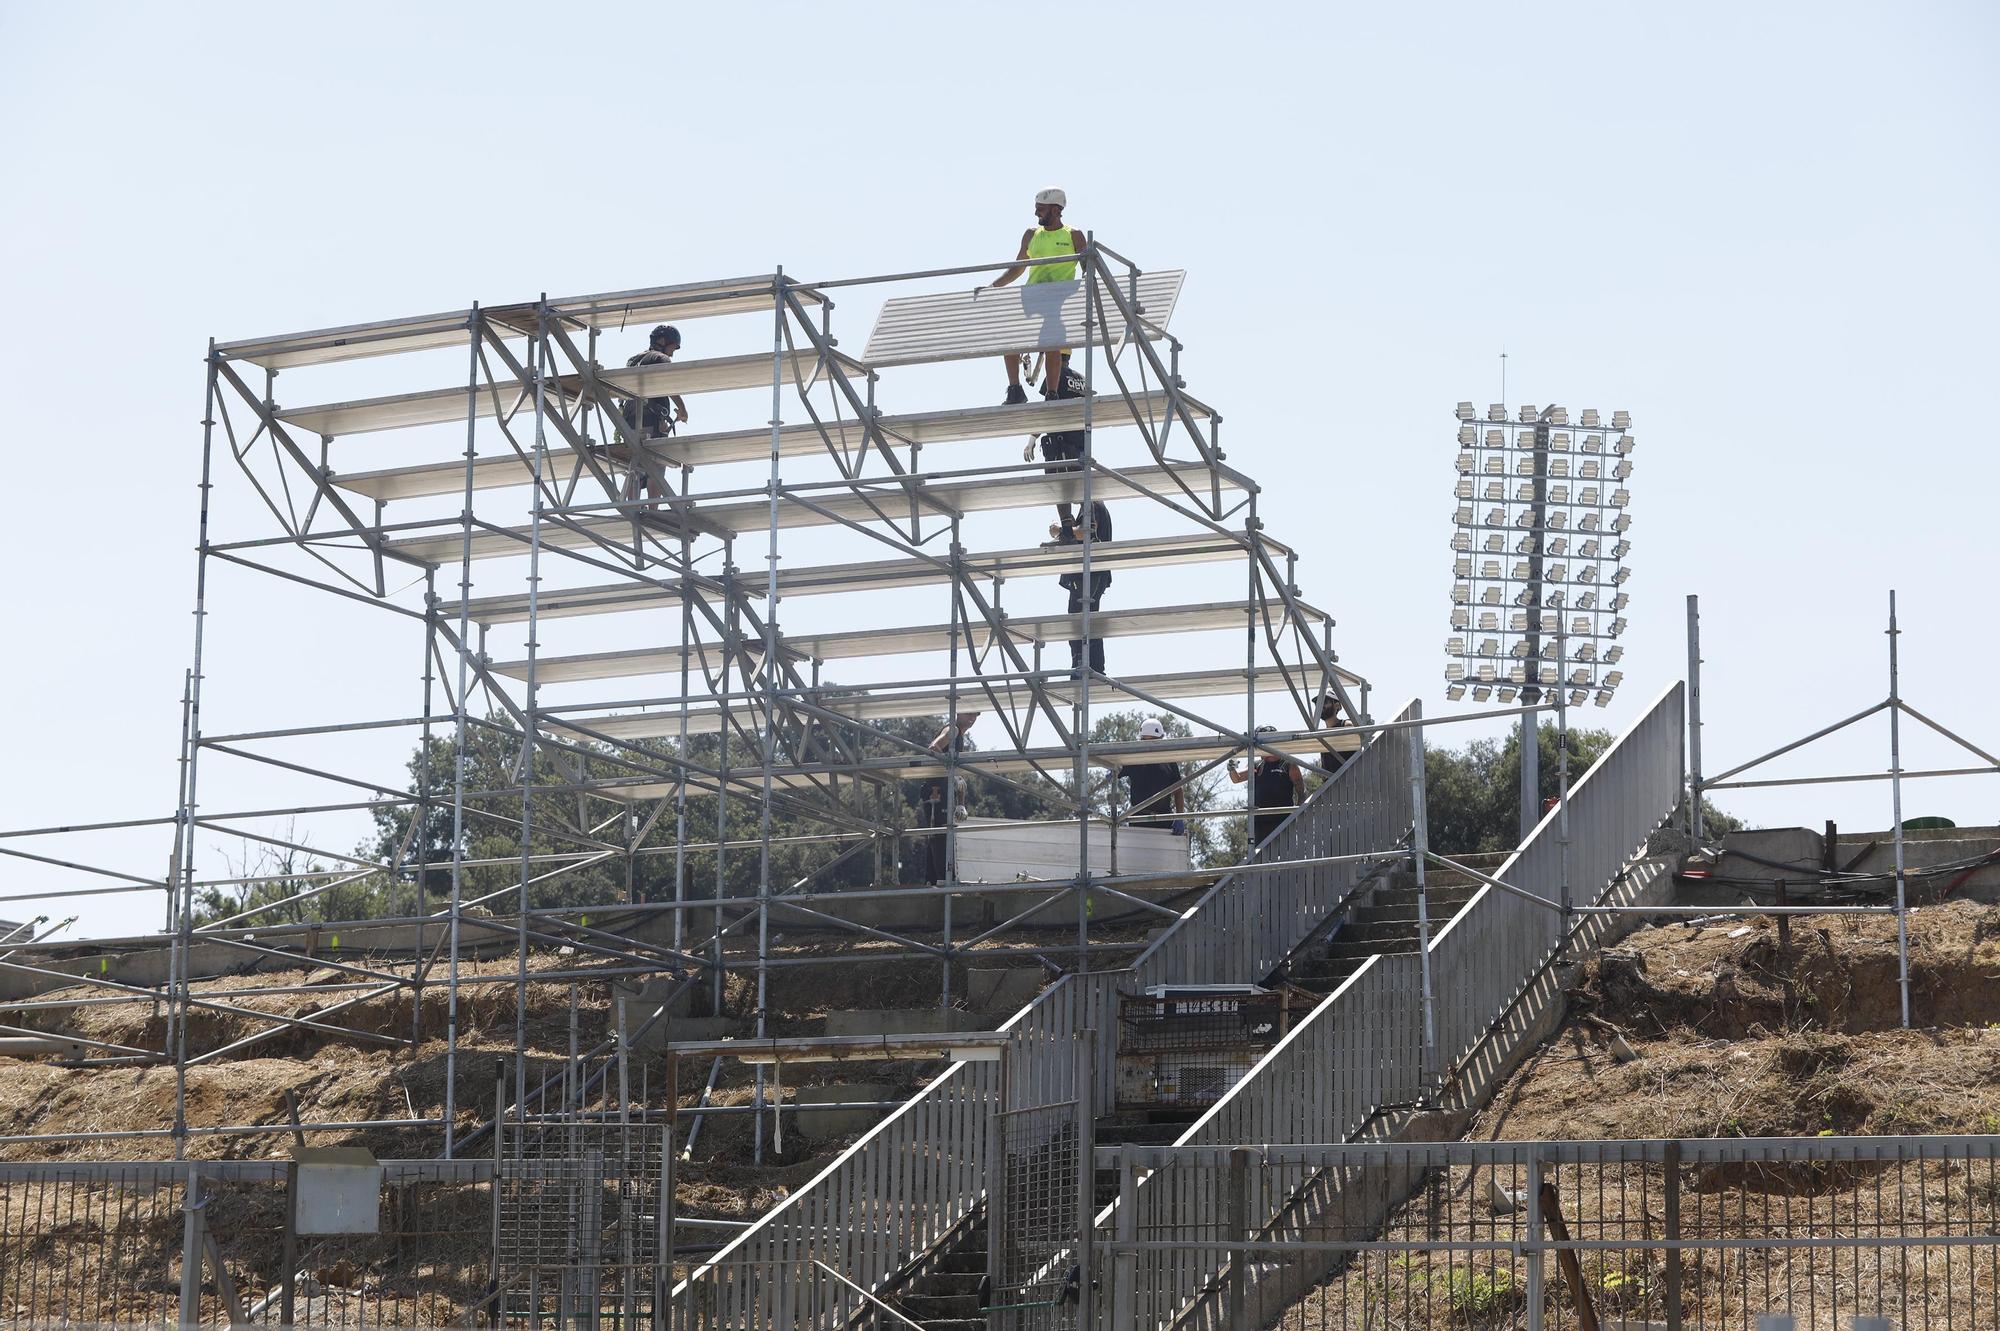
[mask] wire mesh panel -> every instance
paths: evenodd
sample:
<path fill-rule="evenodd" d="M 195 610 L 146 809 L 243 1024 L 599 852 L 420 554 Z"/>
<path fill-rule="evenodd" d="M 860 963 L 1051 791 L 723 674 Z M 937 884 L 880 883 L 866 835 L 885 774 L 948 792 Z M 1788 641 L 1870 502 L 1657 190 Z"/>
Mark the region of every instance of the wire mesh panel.
<path fill-rule="evenodd" d="M 184 1225 L 185 1175 L 163 1174 L 151 1164 L 82 1168 L 11 1166 L 0 1171 L 0 1318 L 12 1322 L 113 1322 L 139 1326 L 167 1326 L 178 1320 L 179 1265 Z"/>
<path fill-rule="evenodd" d="M 498 1167 L 495 1225 L 502 1312 L 508 1321 L 596 1328 L 610 1320 L 623 1327 L 651 1318 L 665 1273 L 659 1262 L 666 1125 L 644 1122 L 573 1122 L 509 1124 Z"/>
<path fill-rule="evenodd" d="M 1120 1174 L 1145 1173 L 1147 1189 L 1178 1204 L 1138 1208 L 1109 1246 L 1110 1290 L 1099 1325 L 1122 1331 L 1174 1324 L 1194 1331 L 1252 1324 L 1288 1331 L 1461 1331 L 1582 1331 L 1583 1327 L 1755 1331 L 1780 1316 L 1798 1331 L 1839 1331 L 1885 1325 L 1903 1331 L 1989 1331 L 2000 1326 L 2000 1137 L 1505 1142 L 1277 1148 L 1119 1148 Z M 1267 1222 L 1273 1197 L 1290 1201 Z"/>
<path fill-rule="evenodd" d="M 1079 1102 L 1071 1101 L 996 1114 L 998 1223 L 992 1226 L 990 1325 L 997 1331 L 1050 1331 L 1072 1320 L 1082 1276 L 1077 1240 L 1089 1217 L 1080 1215 L 1080 1176 L 1089 1124 L 1082 1122 Z"/>

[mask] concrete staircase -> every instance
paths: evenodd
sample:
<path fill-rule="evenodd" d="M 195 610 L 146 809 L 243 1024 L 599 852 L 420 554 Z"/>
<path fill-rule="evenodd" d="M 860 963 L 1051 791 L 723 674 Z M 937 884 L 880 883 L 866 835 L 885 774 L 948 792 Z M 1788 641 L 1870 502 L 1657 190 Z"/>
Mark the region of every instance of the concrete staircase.
<path fill-rule="evenodd" d="M 974 1225 L 940 1256 L 935 1268 L 913 1279 L 908 1289 L 896 1295 L 892 1301 L 899 1311 L 929 1331 L 985 1331 L 988 1316 L 981 1310 L 988 1265 L 988 1223 L 983 1214 Z"/>

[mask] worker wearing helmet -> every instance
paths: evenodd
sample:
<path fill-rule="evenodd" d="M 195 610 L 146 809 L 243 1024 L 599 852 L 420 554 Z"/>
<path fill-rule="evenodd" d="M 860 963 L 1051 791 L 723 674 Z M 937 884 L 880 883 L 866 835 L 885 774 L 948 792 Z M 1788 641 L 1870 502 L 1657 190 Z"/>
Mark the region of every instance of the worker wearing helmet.
<path fill-rule="evenodd" d="M 623 405 L 623 415 L 627 425 L 648 440 L 673 434 L 676 423 L 686 423 L 688 414 L 680 395 L 628 399 Z M 648 348 L 628 358 L 627 368 L 669 365 L 681 346 L 681 336 L 674 327 L 662 324 L 651 331 Z M 664 476 L 656 461 L 648 461 L 635 456 L 626 484 L 624 498 L 656 498 L 665 492 Z"/>
<path fill-rule="evenodd" d="M 1050 187 L 1037 192 L 1034 205 L 1037 225 L 1024 232 L 1016 261 L 1079 254 L 1084 244 L 1077 230 L 1062 221 L 1067 196 L 1061 188 Z M 1006 286 L 1027 271 L 1027 285 L 1076 280 L 1078 264 L 1072 262 L 1010 267 L 991 284 L 995 288 Z M 1065 374 L 1070 349 L 1051 349 L 1045 356 L 1046 375 L 1042 390 L 1044 398 L 1070 396 Z M 1005 356 L 1008 382 L 1005 404 L 1025 404 L 1026 395 L 1021 382 L 1021 355 L 1012 352 Z"/>

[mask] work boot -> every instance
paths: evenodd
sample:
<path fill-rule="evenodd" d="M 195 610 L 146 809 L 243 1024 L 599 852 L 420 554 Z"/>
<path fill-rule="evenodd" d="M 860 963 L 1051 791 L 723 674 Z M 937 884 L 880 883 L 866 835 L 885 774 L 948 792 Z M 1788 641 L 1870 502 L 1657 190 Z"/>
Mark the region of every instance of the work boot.
<path fill-rule="evenodd" d="M 1024 388 L 1019 383 L 1009 383 L 1003 405 L 1021 405 L 1026 403 L 1027 399 Z"/>

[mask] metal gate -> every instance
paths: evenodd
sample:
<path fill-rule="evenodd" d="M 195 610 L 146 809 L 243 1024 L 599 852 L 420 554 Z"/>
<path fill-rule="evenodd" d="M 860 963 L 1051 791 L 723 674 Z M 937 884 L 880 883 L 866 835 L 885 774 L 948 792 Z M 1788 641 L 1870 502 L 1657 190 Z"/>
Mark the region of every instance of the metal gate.
<path fill-rule="evenodd" d="M 990 1331 L 1054 1331 L 1081 1326 L 1079 1308 L 1087 1308 L 1092 1287 L 1089 1236 L 1095 1209 L 1093 1052 L 1096 1032 L 1076 1032 L 1064 1085 L 1018 1086 L 1003 1072 L 1002 1108 L 995 1116 L 990 1185 L 987 1305 Z"/>
<path fill-rule="evenodd" d="M 672 1185 L 665 1163 L 668 1125 L 635 1119 L 629 1122 L 510 1123 L 496 1155 L 495 1239 L 503 1323 L 596 1331 L 608 1324 L 621 1329 L 653 1324 L 655 1309 L 664 1309 L 667 1268 L 660 1260 L 665 1188 Z"/>

